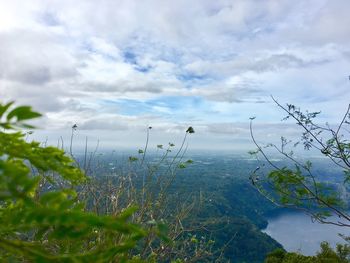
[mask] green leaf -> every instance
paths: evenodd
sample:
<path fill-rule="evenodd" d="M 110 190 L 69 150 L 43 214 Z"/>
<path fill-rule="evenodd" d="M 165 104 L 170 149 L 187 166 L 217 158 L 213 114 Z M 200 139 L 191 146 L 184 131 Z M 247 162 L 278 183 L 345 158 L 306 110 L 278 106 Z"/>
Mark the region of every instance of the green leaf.
<path fill-rule="evenodd" d="M 32 110 L 30 106 L 19 106 L 21 107 L 17 107 L 10 112 L 7 116 L 7 120 L 9 121 L 15 117 L 17 118 L 17 121 L 21 121 L 36 118 L 42 116 L 41 114 L 33 111 Z"/>
<path fill-rule="evenodd" d="M 180 163 L 179 165 L 178 163 L 178 168 L 182 169 L 186 168 L 186 165 L 184 163 Z"/>
<path fill-rule="evenodd" d="M 1 118 L 11 105 L 13 105 L 14 102 L 13 101 L 8 103 L 4 105 L 1 105 L 0 103 L 0 120 Z"/>
<path fill-rule="evenodd" d="M 138 160 L 138 158 L 133 156 L 129 156 L 129 162 L 134 162 Z"/>

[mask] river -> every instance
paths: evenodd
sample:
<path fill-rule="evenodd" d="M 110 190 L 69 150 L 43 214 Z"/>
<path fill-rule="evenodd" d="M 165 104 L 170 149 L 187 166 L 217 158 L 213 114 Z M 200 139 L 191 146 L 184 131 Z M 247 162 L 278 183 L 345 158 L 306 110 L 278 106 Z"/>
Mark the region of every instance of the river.
<path fill-rule="evenodd" d="M 268 227 L 263 231 L 279 242 L 288 252 L 299 252 L 305 255 L 315 255 L 320 248 L 320 243 L 327 240 L 334 249 L 336 243 L 344 243 L 344 240 L 337 234 L 339 233 L 350 236 L 350 228 L 331 225 L 321 224 L 317 222 L 312 222 L 310 216 L 298 211 L 287 211 L 274 214 L 268 217 Z"/>

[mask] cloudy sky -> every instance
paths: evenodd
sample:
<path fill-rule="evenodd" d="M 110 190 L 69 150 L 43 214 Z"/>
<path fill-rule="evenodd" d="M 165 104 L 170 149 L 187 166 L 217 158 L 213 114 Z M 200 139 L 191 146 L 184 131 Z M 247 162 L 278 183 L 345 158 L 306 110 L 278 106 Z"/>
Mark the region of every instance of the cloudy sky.
<path fill-rule="evenodd" d="M 190 147 L 217 149 L 247 149 L 252 148 L 248 132 L 249 117 L 256 116 L 256 130 L 261 139 L 267 141 L 284 133 L 294 133 L 293 127 L 282 128 L 279 124 L 282 114 L 270 99 L 271 94 L 281 103 L 292 103 L 311 110 L 323 110 L 321 122 L 338 122 L 350 100 L 350 0 L 308 0 L 302 1 L 278 0 L 173 0 L 102 0 L 98 1 L 68 0 L 0 0 L 0 97 L 2 101 L 15 100 L 19 104 L 29 104 L 45 115 L 37 125 L 42 129 L 36 133 L 55 141 L 60 135 L 67 137 L 74 122 L 78 124 L 77 137 L 82 138 L 89 137 L 91 141 L 99 139 L 109 147 L 138 147 L 144 141 L 146 126 L 152 126 L 152 144 L 178 140 L 189 125 L 193 126 L 197 133 L 191 137 Z"/>

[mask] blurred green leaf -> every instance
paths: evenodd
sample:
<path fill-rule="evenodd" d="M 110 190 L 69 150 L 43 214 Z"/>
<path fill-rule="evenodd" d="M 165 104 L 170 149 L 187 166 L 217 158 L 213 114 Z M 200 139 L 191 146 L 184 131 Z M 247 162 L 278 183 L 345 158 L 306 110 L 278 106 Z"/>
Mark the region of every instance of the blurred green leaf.
<path fill-rule="evenodd" d="M 17 107 L 11 111 L 10 112 L 7 116 L 7 120 L 9 121 L 13 118 L 16 117 L 17 119 L 17 121 L 21 121 L 31 119 L 40 117 L 41 115 L 40 113 L 34 112 L 30 106 L 19 106 L 21 107 Z"/>
<path fill-rule="evenodd" d="M 0 120 L 4 114 L 11 106 L 11 104 L 12 106 L 14 102 L 13 101 L 8 103 L 4 105 L 1 105 L 0 103 Z"/>

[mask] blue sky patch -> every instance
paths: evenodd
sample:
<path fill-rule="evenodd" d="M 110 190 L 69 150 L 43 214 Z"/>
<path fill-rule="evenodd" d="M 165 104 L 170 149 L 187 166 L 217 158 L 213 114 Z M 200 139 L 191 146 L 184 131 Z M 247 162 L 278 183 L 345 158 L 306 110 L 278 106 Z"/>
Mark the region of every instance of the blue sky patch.
<path fill-rule="evenodd" d="M 136 65 L 137 63 L 136 54 L 132 53 L 134 52 L 129 51 L 125 51 L 124 53 L 123 51 L 123 57 L 125 62 L 131 64 Z"/>
<path fill-rule="evenodd" d="M 204 112 L 208 105 L 206 101 L 199 97 L 166 96 L 167 97 L 161 97 L 154 99 L 143 101 L 130 99 L 110 100 L 104 100 L 102 103 L 109 107 L 115 107 L 119 114 L 130 116 L 138 116 L 142 115 L 149 114 L 156 116 L 162 116 L 168 118 L 166 119 L 178 120 L 190 118 L 198 111 Z"/>

